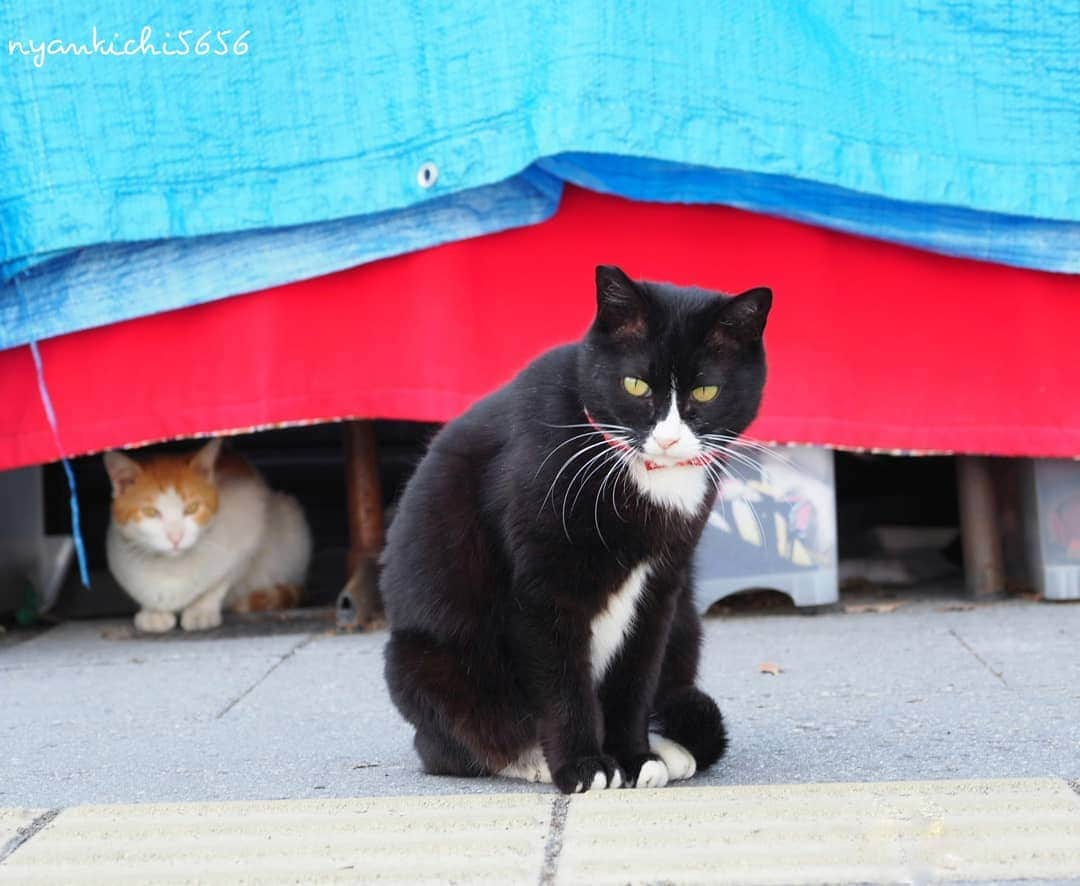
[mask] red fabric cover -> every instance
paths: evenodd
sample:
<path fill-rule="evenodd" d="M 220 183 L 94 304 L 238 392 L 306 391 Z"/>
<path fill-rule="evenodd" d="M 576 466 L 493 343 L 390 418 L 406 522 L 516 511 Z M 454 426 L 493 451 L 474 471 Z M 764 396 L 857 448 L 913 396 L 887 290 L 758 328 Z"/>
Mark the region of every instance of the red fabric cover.
<path fill-rule="evenodd" d="M 569 188 L 559 213 L 547 223 L 386 260 L 329 276 L 50 340 L 41 344 L 45 370 L 67 455 L 191 434 L 351 416 L 438 420 L 451 419 L 547 347 L 580 336 L 594 309 L 593 270 L 596 263 L 620 263 L 631 275 L 736 291 L 756 285 L 771 285 L 776 297 L 766 336 L 771 370 L 763 412 L 752 431 L 760 439 L 880 449 L 1080 456 L 1080 279 L 954 259 L 722 207 L 644 204 Z M 0 353 L 0 469 L 53 459 L 58 455 L 38 394 L 30 352 L 24 347 Z"/>

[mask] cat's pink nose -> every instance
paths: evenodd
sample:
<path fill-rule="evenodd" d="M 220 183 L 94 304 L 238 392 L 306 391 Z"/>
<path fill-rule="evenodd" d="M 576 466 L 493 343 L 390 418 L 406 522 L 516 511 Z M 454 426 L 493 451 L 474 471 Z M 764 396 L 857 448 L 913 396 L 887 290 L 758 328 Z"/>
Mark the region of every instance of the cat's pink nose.
<path fill-rule="evenodd" d="M 172 544 L 174 548 L 178 547 L 183 537 L 183 532 L 181 531 L 176 533 L 171 532 L 167 533 L 167 537 Z"/>
<path fill-rule="evenodd" d="M 661 449 L 666 450 L 678 443 L 680 438 L 679 436 L 673 437 L 654 437 Z"/>

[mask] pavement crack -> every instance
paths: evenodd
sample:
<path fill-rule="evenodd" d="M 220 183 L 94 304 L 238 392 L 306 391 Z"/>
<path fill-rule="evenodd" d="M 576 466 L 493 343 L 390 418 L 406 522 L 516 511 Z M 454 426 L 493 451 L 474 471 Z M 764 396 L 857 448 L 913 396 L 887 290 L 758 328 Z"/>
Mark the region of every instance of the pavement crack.
<path fill-rule="evenodd" d="M 544 851 L 543 864 L 540 875 L 539 882 L 540 886 L 551 886 L 555 883 L 559 860 L 563 846 L 563 839 L 570 798 L 562 795 L 555 797 L 552 804 L 551 817 Z"/>
<path fill-rule="evenodd" d="M 996 670 L 971 646 L 953 629 L 950 627 L 949 632 L 962 646 L 966 650 L 975 657 L 977 661 L 981 664 L 1002 683 L 1005 688 L 1010 688 L 1004 677 L 1002 672 Z"/>
<path fill-rule="evenodd" d="M 17 829 L 16 834 L 0 847 L 0 865 L 4 864 L 18 849 L 51 823 L 61 812 L 61 808 L 53 808 L 39 815 L 30 824 Z"/>
<path fill-rule="evenodd" d="M 258 678 L 246 689 L 230 702 L 215 716 L 215 720 L 220 720 L 260 685 L 280 666 L 297 652 L 316 638 L 315 633 L 305 637 L 291 648 L 275 662 Z"/>

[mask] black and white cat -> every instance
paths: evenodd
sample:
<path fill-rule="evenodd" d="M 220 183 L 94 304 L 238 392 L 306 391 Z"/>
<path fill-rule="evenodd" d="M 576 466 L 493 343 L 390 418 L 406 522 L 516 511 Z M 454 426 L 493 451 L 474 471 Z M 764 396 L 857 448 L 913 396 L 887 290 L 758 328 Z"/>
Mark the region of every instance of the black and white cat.
<path fill-rule="evenodd" d="M 762 338 L 772 293 L 761 287 L 736 296 L 632 280 L 616 267 L 597 268 L 597 316 L 583 340 L 542 354 L 509 383 L 441 430 L 405 490 L 385 548 L 381 586 L 392 631 L 386 651 L 386 675 L 393 700 L 416 730 L 415 747 L 429 773 L 461 775 L 497 774 L 553 783 L 565 793 L 622 785 L 660 787 L 713 764 L 726 750 L 725 728 L 716 702 L 695 686 L 702 627 L 692 601 L 692 556 L 716 494 L 724 452 L 757 413 L 766 374 Z"/>

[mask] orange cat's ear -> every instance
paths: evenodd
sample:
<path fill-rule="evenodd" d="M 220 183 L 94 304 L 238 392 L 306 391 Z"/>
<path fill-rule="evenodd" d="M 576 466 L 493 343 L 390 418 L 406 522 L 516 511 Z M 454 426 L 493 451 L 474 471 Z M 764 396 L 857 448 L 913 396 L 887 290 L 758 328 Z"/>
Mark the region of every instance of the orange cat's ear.
<path fill-rule="evenodd" d="M 214 468 L 220 452 L 222 444 L 221 438 L 214 438 L 206 444 L 191 458 L 190 463 L 191 467 L 209 477 L 213 476 Z"/>
<path fill-rule="evenodd" d="M 120 452 L 114 451 L 107 451 L 104 456 L 104 461 L 112 486 L 112 492 L 114 499 L 135 483 L 142 469 L 136 461 Z"/>

